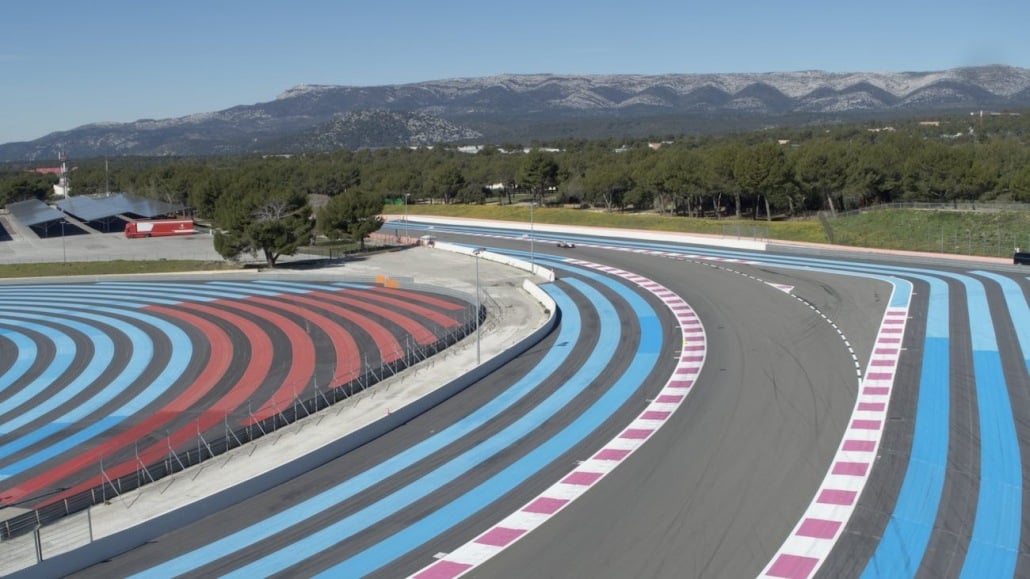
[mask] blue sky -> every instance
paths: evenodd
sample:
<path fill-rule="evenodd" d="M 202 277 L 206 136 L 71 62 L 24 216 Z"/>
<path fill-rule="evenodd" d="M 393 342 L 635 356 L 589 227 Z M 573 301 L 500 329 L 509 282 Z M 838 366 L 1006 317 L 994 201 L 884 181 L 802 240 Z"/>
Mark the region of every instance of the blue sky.
<path fill-rule="evenodd" d="M 1030 68 L 1030 3 L 1025 0 L 898 0 L 832 1 L 661 0 L 566 2 L 560 0 L 474 1 L 184 0 L 157 3 L 146 0 L 53 0 L 39 2 L 5 1 L 0 18 L 0 143 L 33 139 L 93 122 L 167 118 L 271 100 L 285 89 L 300 84 L 376 85 L 510 73 L 702 73 L 791 71 L 816 69 L 839 72 L 940 70 L 962 66 L 1000 64 Z"/>

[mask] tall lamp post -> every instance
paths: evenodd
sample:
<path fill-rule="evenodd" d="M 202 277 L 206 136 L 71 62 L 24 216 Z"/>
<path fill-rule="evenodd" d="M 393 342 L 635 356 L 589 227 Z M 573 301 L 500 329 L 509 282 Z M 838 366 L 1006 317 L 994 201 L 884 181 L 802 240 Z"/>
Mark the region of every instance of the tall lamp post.
<path fill-rule="evenodd" d="M 479 272 L 479 260 L 480 254 L 486 249 L 482 248 L 476 248 L 471 252 L 475 257 L 476 296 L 475 303 L 476 329 L 476 343 L 477 367 L 481 362 L 480 331 L 480 322 L 481 314 Z"/>
<path fill-rule="evenodd" d="M 65 231 L 65 221 L 62 217 L 61 223 L 62 241 L 62 262 L 66 264 L 67 258 L 66 254 Z"/>
<path fill-rule="evenodd" d="M 531 249 L 530 247 L 531 259 L 531 273 L 535 274 L 535 263 L 534 240 L 534 226 L 533 209 L 535 205 L 535 199 L 531 199 L 530 204 L 530 241 Z"/>
<path fill-rule="evenodd" d="M 404 231 L 405 243 L 407 243 L 408 231 L 408 198 L 410 197 L 410 193 L 405 193 L 404 198 Z"/>

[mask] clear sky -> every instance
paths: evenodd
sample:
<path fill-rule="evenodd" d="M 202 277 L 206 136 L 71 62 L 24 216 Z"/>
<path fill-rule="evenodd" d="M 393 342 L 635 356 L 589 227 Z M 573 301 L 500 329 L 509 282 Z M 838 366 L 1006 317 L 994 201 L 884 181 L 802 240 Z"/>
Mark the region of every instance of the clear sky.
<path fill-rule="evenodd" d="M 95 122 L 169 118 L 271 100 L 285 89 L 300 84 L 376 85 L 511 73 L 703 73 L 820 70 L 839 72 L 927 71 L 983 64 L 1001 64 L 1030 68 L 1030 0 L 870 0 L 842 2 L 831 0 L 596 0 L 577 2 L 557 0 L 367 0 L 179 0 L 162 2 L 146 0 L 12 0 L 0 10 L 0 143 L 28 140 Z"/>

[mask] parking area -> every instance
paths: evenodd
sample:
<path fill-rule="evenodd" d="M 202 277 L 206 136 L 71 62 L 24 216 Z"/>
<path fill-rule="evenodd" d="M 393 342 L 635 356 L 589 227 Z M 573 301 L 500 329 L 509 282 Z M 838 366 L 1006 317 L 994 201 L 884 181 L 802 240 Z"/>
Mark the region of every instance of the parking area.
<path fill-rule="evenodd" d="M 9 239 L 0 241 L 0 264 L 77 261 L 183 259 L 208 261 L 223 259 L 214 249 L 213 238 L 210 233 L 199 233 L 191 236 L 138 239 L 127 239 L 122 232 L 102 233 L 98 232 L 72 235 L 66 230 L 64 235 L 57 233 L 51 237 L 41 238 L 32 231 L 5 215 L 0 215 L 0 228 L 7 232 Z"/>

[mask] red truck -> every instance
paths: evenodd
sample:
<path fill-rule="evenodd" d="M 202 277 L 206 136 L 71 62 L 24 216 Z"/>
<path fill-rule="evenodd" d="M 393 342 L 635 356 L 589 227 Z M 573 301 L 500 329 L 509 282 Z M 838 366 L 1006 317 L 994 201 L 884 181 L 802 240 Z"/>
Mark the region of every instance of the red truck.
<path fill-rule="evenodd" d="M 142 238 L 168 236 L 191 235 L 195 232 L 193 219 L 165 219 L 163 220 L 138 220 L 127 223 L 124 230 L 126 238 Z"/>

